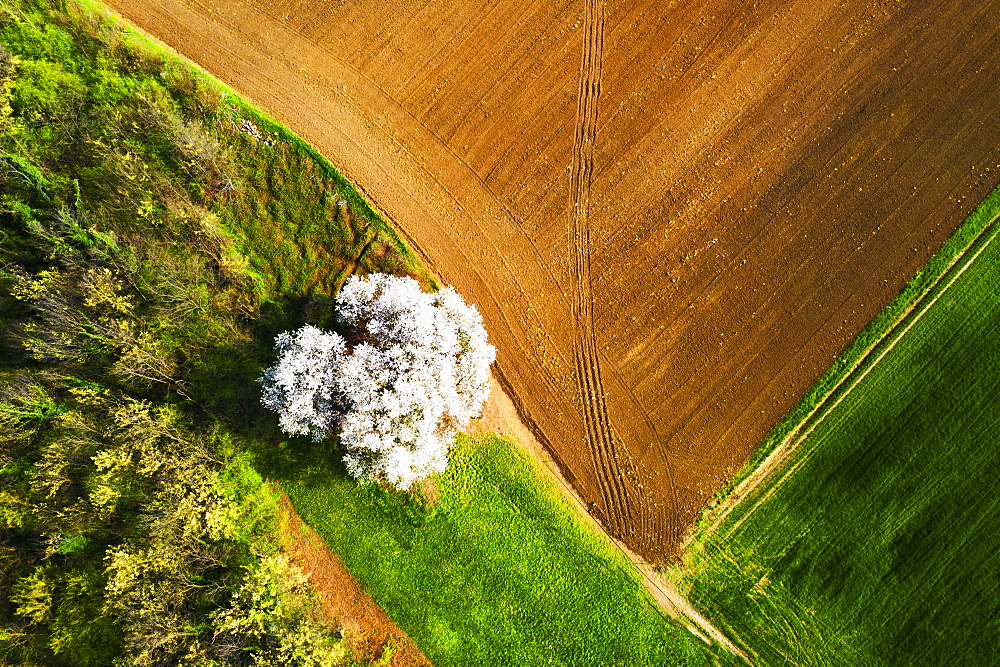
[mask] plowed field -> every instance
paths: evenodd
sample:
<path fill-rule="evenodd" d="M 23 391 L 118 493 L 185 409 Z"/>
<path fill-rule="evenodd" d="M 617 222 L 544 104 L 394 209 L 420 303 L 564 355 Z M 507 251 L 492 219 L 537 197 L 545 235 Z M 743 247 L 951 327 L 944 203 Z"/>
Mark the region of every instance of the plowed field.
<path fill-rule="evenodd" d="M 265 107 L 325 153 L 400 227 L 441 276 L 480 306 L 500 353 L 499 368 L 522 410 L 593 512 L 609 530 L 652 561 L 669 558 L 702 505 L 874 314 L 887 303 L 995 183 L 1000 154 L 1000 2 L 943 0 L 844 3 L 832 0 L 736 1 L 464 0 L 458 3 L 423 0 L 111 0 L 113 8 Z"/>

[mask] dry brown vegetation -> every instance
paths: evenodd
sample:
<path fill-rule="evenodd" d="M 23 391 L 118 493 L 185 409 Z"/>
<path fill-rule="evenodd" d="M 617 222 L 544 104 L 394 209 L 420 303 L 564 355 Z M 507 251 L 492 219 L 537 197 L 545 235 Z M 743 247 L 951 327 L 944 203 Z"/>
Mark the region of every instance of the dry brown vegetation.
<path fill-rule="evenodd" d="M 396 667 L 423 667 L 432 664 L 413 641 L 362 588 L 337 555 L 304 523 L 286 495 L 281 494 L 280 502 L 284 523 L 284 535 L 295 561 L 305 572 L 318 591 L 323 611 L 333 630 L 343 634 L 355 659 Z"/>
<path fill-rule="evenodd" d="M 405 233 L 441 276 L 479 306 L 500 352 L 499 369 L 521 409 L 577 490 L 610 531 L 652 561 L 669 558 L 701 507 L 871 317 L 888 302 L 994 184 L 1000 162 L 1000 31 L 994 3 L 950 0 L 840 3 L 832 0 L 652 2 L 416 1 L 111 0 L 114 8 L 274 113 L 341 167 Z"/>

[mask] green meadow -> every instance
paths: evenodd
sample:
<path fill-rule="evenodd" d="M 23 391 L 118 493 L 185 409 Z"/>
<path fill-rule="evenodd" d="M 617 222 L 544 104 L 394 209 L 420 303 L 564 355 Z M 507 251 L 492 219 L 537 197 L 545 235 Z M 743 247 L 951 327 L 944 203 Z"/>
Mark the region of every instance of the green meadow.
<path fill-rule="evenodd" d="M 993 192 L 921 274 L 872 325 L 765 444 L 758 460 L 796 427 L 807 433 L 790 460 L 741 501 L 714 532 L 700 534 L 688 556 L 687 575 L 693 605 L 756 656 L 757 665 L 983 665 L 1000 663 L 1000 591 L 998 585 L 1000 534 L 995 523 L 1000 515 L 1000 401 L 1000 244 L 994 219 L 1000 211 L 1000 190 Z M 887 334 L 858 369 L 848 372 L 864 350 Z M 812 418 L 804 418 L 830 388 L 840 386 Z M 965 255 L 949 269 L 948 265 L 966 247 Z"/>
<path fill-rule="evenodd" d="M 702 665 L 709 659 L 700 641 L 662 616 L 640 583 L 637 571 L 609 541 L 587 529 L 554 482 L 513 443 L 491 435 L 461 436 L 446 472 L 437 481 L 433 500 L 387 493 L 375 486 L 357 486 L 323 447 L 304 443 L 286 444 L 261 459 L 266 474 L 280 480 L 301 515 L 339 555 L 372 595 L 417 642 L 436 665 Z"/>

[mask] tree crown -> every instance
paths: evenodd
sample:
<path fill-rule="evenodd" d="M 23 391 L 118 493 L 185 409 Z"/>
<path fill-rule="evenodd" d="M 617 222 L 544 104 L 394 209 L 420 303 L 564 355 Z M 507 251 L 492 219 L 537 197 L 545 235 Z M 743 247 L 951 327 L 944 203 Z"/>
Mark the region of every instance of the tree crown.
<path fill-rule="evenodd" d="M 263 373 L 263 404 L 278 413 L 282 430 L 291 434 L 310 435 L 318 441 L 335 434 L 344 450 L 344 460 L 350 473 L 360 479 L 385 481 L 398 488 L 407 488 L 423 476 L 444 470 L 455 433 L 480 411 L 489 391 L 489 366 L 495 358 L 495 348 L 489 344 L 480 314 L 450 287 L 433 294 L 424 292 L 413 278 L 375 274 L 362 278 L 352 276 L 336 298 L 337 318 L 344 334 L 323 331 L 311 325 L 277 336 L 278 362 Z"/>

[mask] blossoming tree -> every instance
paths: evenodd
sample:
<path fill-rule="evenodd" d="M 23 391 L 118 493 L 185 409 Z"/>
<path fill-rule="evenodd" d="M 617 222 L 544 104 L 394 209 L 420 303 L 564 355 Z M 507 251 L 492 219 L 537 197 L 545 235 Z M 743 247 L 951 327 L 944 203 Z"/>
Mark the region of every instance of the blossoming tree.
<path fill-rule="evenodd" d="M 423 292 L 413 278 L 374 274 L 363 278 L 351 277 L 336 299 L 337 317 L 344 335 L 308 326 L 277 336 L 278 362 L 263 373 L 263 404 L 278 413 L 281 427 L 288 434 L 310 435 L 318 441 L 332 434 L 339 437 L 348 471 L 358 479 L 385 481 L 400 489 L 409 488 L 416 480 L 444 469 L 457 430 L 479 413 L 489 391 L 489 366 L 495 358 L 495 348 L 489 344 L 479 312 L 449 287 L 432 294 Z"/>

